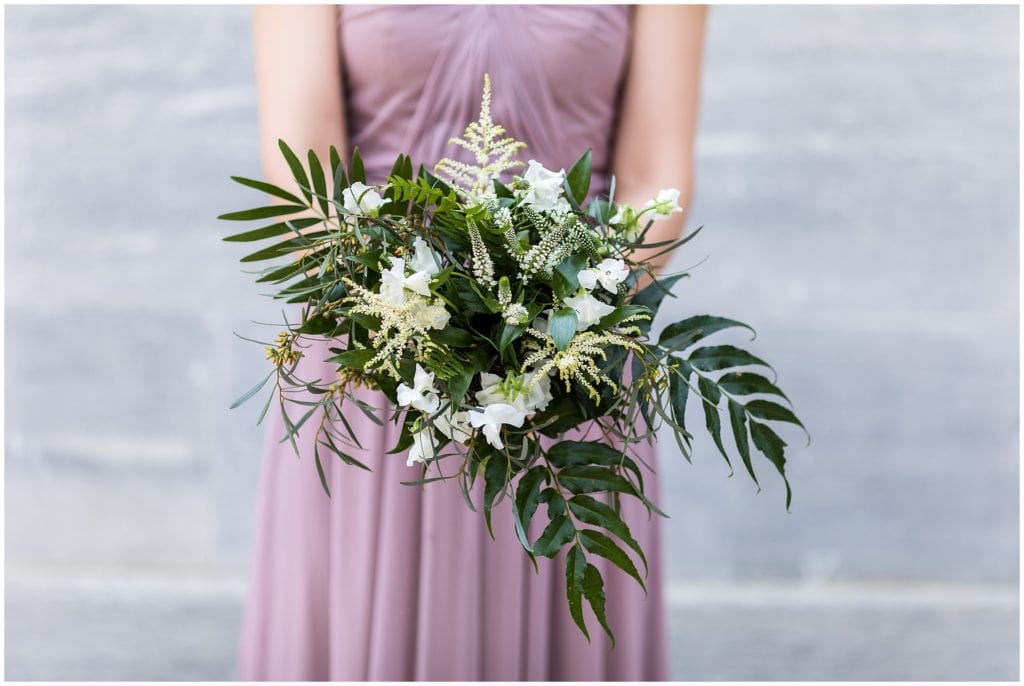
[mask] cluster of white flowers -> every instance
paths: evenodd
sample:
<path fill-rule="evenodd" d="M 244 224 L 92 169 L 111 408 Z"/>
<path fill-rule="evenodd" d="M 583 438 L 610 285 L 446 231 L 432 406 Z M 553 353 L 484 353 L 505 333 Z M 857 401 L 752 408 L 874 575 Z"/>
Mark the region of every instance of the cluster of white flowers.
<path fill-rule="evenodd" d="M 408 342 L 422 341 L 429 330 L 446 328 L 452 315 L 440 299 L 432 298 L 429 286 L 432 279 L 441 269 L 441 260 L 425 240 L 418 238 L 414 242 L 414 255 L 408 266 L 403 258 L 391 257 L 388 269 L 383 271 L 379 291 L 375 293 L 347 279 L 343 279 L 352 294 L 349 299 L 353 304 L 351 312 L 381 317 L 380 333 L 373 341 L 379 352 L 365 365 L 367 369 L 382 367 L 394 377 L 399 376 L 394 363 Z"/>

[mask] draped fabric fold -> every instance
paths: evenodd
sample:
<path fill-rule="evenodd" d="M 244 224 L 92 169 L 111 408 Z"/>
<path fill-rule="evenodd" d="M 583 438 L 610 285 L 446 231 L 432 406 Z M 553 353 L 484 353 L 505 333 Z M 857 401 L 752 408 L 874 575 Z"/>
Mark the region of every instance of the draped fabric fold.
<path fill-rule="evenodd" d="M 253 563 L 235 676 L 248 680 L 657 680 L 667 678 L 662 600 L 660 522 L 631 499 L 623 499 L 624 518 L 649 558 L 648 598 L 634 581 L 602 559 L 594 558 L 605 580 L 608 616 L 618 639 L 613 651 L 588 607 L 589 644 L 572 621 L 565 600 L 564 555 L 540 560 L 537 574 L 517 541 L 508 502 L 494 509 L 492 541 L 481 515 L 468 509 L 455 482 L 437 482 L 420 487 L 399 484 L 419 477 L 420 467 L 406 467 L 404 454 L 385 454 L 397 442 L 398 430 L 387 420 L 394 411 L 381 394 L 361 388 L 359 397 L 378 409 L 378 425 L 349 403 L 344 413 L 362 445 L 349 453 L 370 467 L 370 473 L 342 463 L 328 450 L 319 450 L 332 498 L 323 493 L 313 459 L 319 411 L 299 430 L 297 458 L 288 440 L 276 402 L 266 417 Z M 530 144 L 519 158 L 535 158 L 550 169 L 568 168 L 586 148 L 593 148 L 592 197 L 607 191 L 617 99 L 630 47 L 630 6 L 345 5 L 339 11 L 349 145 L 359 145 L 370 182 L 384 182 L 397 153 L 409 152 L 415 164 L 432 164 L 444 156 L 467 159 L 466 151 L 446 144 L 477 117 L 483 72 L 492 74 L 492 116 L 512 135 Z M 327 341 L 313 339 L 298 365 L 300 379 L 333 381 Z M 638 458 L 656 466 L 654 448 L 640 445 Z M 651 497 L 657 502 L 657 476 L 645 478 Z M 531 525 L 532 536 L 539 536 L 545 522 L 538 516 Z M 573 437 L 597 441 L 583 426 Z M 285 404 L 293 420 L 301 406 Z"/>

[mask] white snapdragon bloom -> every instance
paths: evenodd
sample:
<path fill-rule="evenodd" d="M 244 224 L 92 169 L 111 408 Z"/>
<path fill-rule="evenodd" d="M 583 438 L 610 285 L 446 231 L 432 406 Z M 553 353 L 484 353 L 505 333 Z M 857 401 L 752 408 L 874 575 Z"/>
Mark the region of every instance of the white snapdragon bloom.
<path fill-rule="evenodd" d="M 400 306 L 405 304 L 405 298 L 404 289 L 408 289 L 425 296 L 430 296 L 429 284 L 431 279 L 431 274 L 426 271 L 418 271 L 410 276 L 405 275 L 405 259 L 397 257 L 390 257 L 390 268 L 382 272 L 382 279 L 380 289 L 381 294 L 390 305 Z"/>
<path fill-rule="evenodd" d="M 577 313 L 579 331 L 585 330 L 597 323 L 600 319 L 614 311 L 614 307 L 597 300 L 594 296 L 589 293 L 565 299 L 565 303 L 573 309 Z"/>
<path fill-rule="evenodd" d="M 441 271 L 441 260 L 437 254 L 423 238 L 417 237 L 414 241 L 413 245 L 414 249 L 414 255 L 409 265 L 414 273 L 425 272 L 428 276 L 432 277 Z"/>
<path fill-rule="evenodd" d="M 604 289 L 612 293 L 617 293 L 617 285 L 625 280 L 630 273 L 622 259 L 606 258 L 595 267 L 582 270 L 578 273 L 579 284 L 589 291 L 593 290 L 599 281 Z"/>
<path fill-rule="evenodd" d="M 440 404 L 438 393 L 433 389 L 434 373 L 425 371 L 417 362 L 414 380 L 414 384 L 412 388 L 402 382 L 397 388 L 397 398 L 399 405 L 412 407 L 423 412 L 431 413 L 437 410 Z"/>
<path fill-rule="evenodd" d="M 468 412 L 464 411 L 453 412 L 450 406 L 434 419 L 434 426 L 444 435 L 451 440 L 461 443 L 465 443 L 469 441 L 472 436 L 472 429 L 469 420 Z"/>
<path fill-rule="evenodd" d="M 563 195 L 563 182 L 565 178 L 564 169 L 556 172 L 547 169 L 534 160 L 529 160 L 528 167 L 522 178 L 530 185 L 523 195 L 523 201 L 539 212 L 551 211 L 562 212 L 571 210 L 571 206 Z"/>
<path fill-rule="evenodd" d="M 425 428 L 413 434 L 413 442 L 409 450 L 406 465 L 411 466 L 417 462 L 424 462 L 434 458 L 436 449 L 435 439 L 430 428 Z"/>
<path fill-rule="evenodd" d="M 525 413 L 506 403 L 495 403 L 486 406 L 483 410 L 470 410 L 468 414 L 471 425 L 475 428 L 482 428 L 484 435 L 489 443 L 494 447 L 500 449 L 504 447 L 500 433 L 500 427 L 505 424 L 521 427 L 525 419 Z"/>
<path fill-rule="evenodd" d="M 358 214 L 376 216 L 379 209 L 387 201 L 372 187 L 358 181 L 353 183 L 342 192 L 344 210 L 350 214 Z"/>
<path fill-rule="evenodd" d="M 677 189 L 662 189 L 657 195 L 655 199 L 648 202 L 644 207 L 644 211 L 653 209 L 654 211 L 652 218 L 656 220 L 665 218 L 676 212 L 682 212 L 682 208 L 678 205 L 678 199 L 681 192 Z"/>
<path fill-rule="evenodd" d="M 498 403 L 508 403 L 527 416 L 545 408 L 553 397 L 550 391 L 550 378 L 545 374 L 533 383 L 537 371 L 531 371 L 520 375 L 511 375 L 506 379 L 490 373 L 481 373 L 481 390 L 475 394 L 477 402 L 483 405 Z"/>

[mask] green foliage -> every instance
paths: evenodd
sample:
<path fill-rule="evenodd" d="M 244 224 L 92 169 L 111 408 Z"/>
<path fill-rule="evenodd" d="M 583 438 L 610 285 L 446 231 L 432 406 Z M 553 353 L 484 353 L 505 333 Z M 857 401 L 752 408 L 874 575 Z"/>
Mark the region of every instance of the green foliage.
<path fill-rule="evenodd" d="M 705 313 L 667 324 L 655 341 L 650 332 L 663 301 L 688 273 L 660 276 L 640 291 L 634 287 L 651 266 L 633 257 L 635 248 L 674 251 L 699 233 L 661 242 L 646 241 L 644 226 L 633 236 L 608 224 L 620 205 L 612 191 L 581 209 L 591 189 L 591 151 L 584 152 L 561 180 L 567 215 L 537 209 L 525 200 L 523 178 L 506 185 L 487 170 L 511 168 L 518 141 L 502 138 L 486 107 L 459 144 L 479 155 L 476 166 L 449 160 L 435 168 L 444 178 L 398 154 L 385 184 L 371 186 L 358 213 L 345 210 L 346 189 L 367 181 L 365 165 L 356 148 L 347 167 L 333 146 L 326 166 L 311 149 L 301 158 L 282 140 L 278 145 L 294 181 L 286 188 L 236 175 L 233 181 L 270 197 L 271 204 L 220 215 L 228 222 L 260 222 L 252 229 L 224 237 L 230 243 L 266 242 L 239 259 L 243 264 L 274 263 L 255 272 L 257 284 L 272 284 L 272 297 L 303 306 L 302 315 L 265 348 L 274 369 L 230 406 L 237 408 L 275 381 L 256 422 L 261 423 L 275 397 L 280 401 L 284 436 L 297 454 L 299 429 L 315 426 L 313 459 L 322 488 L 330 496 L 331 454 L 347 466 L 368 469 L 355 455 L 364 448 L 345 413 L 359 412 L 374 424 L 397 423 L 401 431 L 388 456 L 422 448 L 422 431 L 433 451 L 418 478 L 402 482 L 417 487 L 454 478 L 468 507 L 481 513 L 491 536 L 494 508 L 510 507 L 517 539 L 534 566 L 564 554 L 568 613 L 589 641 L 583 602 L 615 644 L 597 557 L 646 588 L 649 559 L 622 514 L 622 504 L 634 498 L 651 514 L 666 516 L 645 494 L 643 468 L 629 455 L 666 424 L 687 461 L 693 458 L 692 403 L 700 404 L 704 428 L 731 471 L 736 455 L 759 491 L 755 468 L 766 458 L 785 483 L 787 511 L 792 501 L 782 424 L 805 430 L 767 362 L 727 340 L 708 340 L 753 329 L 742 322 Z M 547 379 L 543 402 L 530 407 L 521 423 L 501 423 L 498 444 L 464 418 L 463 434 L 453 433 L 457 415 L 483 411 L 495 393 L 521 405 L 537 390 L 524 379 L 533 374 Z M 601 274 L 603 259 L 620 260 L 625 281 L 589 288 L 598 316 L 567 306 L 566 299 L 586 293 L 580 271 Z M 298 362 L 308 348 L 299 342 L 308 336 L 331 339 L 328 379 L 301 379 Z M 397 405 L 403 385 L 411 388 L 425 372 L 441 406 L 431 413 Z M 602 441 L 564 441 L 564 434 L 590 420 L 600 423 Z M 358 385 L 376 389 L 391 405 L 376 409 L 353 392 Z M 285 410 L 286 401 L 302 408 L 296 419 Z M 500 381 L 485 387 L 485 373 Z"/>

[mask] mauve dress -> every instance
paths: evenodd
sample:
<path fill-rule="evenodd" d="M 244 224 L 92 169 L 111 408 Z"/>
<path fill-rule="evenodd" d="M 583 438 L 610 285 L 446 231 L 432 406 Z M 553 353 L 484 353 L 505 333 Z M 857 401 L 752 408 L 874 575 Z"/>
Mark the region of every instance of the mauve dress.
<path fill-rule="evenodd" d="M 313 461 L 313 435 L 319 413 L 299 431 L 300 459 L 287 441 L 276 401 L 266 423 L 252 571 L 235 676 L 248 680 L 665 680 L 666 672 L 660 521 L 630 499 L 624 499 L 624 517 L 649 556 L 648 596 L 626 575 L 597 557 L 608 597 L 607 615 L 618 640 L 614 650 L 586 606 L 592 641 L 589 645 L 571 619 L 564 595 L 564 555 L 540 560 L 538 576 L 517 541 L 507 500 L 495 508 L 491 540 L 481 514 L 470 511 L 453 482 L 436 482 L 421 488 L 398 483 L 419 478 L 420 468 L 406 466 L 404 455 L 386 455 L 398 437 L 394 425 L 377 426 L 355 409 L 346 414 L 365 449 L 352 451 L 372 472 L 345 465 L 325 449 L 321 453 L 332 497 L 323 493 Z M 466 157 L 447 141 L 478 116 L 483 72 L 491 74 L 493 119 L 530 146 L 519 154 L 554 169 L 568 168 L 587 147 L 594 148 L 591 196 L 608 191 L 610 155 L 619 94 L 630 48 L 632 9 L 628 6 L 345 6 L 338 8 L 349 144 L 359 146 L 370 182 L 384 182 L 397 153 L 404 151 L 429 166 L 444 156 Z M 304 379 L 333 379 L 325 341 L 315 341 L 305 351 L 297 372 Z M 377 392 L 360 390 L 361 397 L 388 413 L 387 401 Z M 637 450 L 646 463 L 656 468 L 654 449 L 644 444 Z M 659 496 L 656 475 L 644 480 L 655 503 Z M 538 535 L 547 519 L 539 514 L 530 533 Z M 302 406 L 286 404 L 291 417 L 298 418 Z"/>

